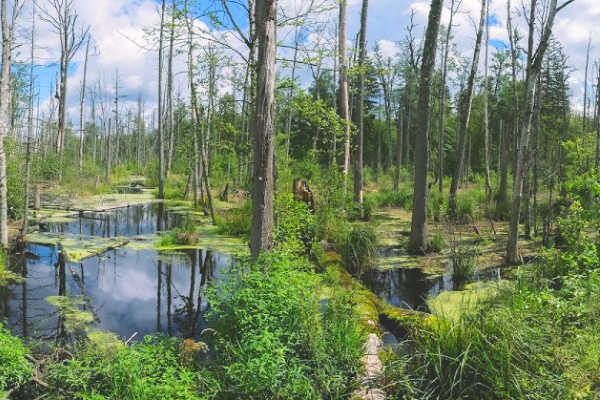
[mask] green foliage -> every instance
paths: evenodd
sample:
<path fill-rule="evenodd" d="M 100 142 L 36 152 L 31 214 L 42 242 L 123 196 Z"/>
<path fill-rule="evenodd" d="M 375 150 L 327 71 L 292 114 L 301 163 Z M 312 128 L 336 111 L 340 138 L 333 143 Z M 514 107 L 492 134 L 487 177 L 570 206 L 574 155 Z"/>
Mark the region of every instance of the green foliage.
<path fill-rule="evenodd" d="M 412 204 L 413 194 L 410 189 L 406 187 L 402 187 L 399 191 L 393 191 L 381 190 L 377 192 L 375 196 L 376 204 L 380 207 L 396 207 L 403 208 L 409 212 L 412 208 Z"/>
<path fill-rule="evenodd" d="M 160 400 L 165 399 L 196 400 L 210 398 L 217 386 L 209 374 L 197 369 L 185 366 L 180 363 L 181 339 L 159 336 L 146 336 L 141 343 L 119 347 L 113 355 L 108 357 L 104 351 L 95 345 L 85 345 L 76 353 L 76 357 L 51 365 L 46 378 L 51 387 L 57 388 L 51 392 L 54 399 L 103 399 Z"/>
<path fill-rule="evenodd" d="M 6 269 L 5 261 L 5 257 L 4 253 L 0 250 L 0 289 L 10 283 L 19 282 L 22 278 L 18 275 L 11 271 Z"/>
<path fill-rule="evenodd" d="M 252 222 L 252 209 L 251 202 L 247 200 L 242 207 L 227 210 L 217 216 L 216 221 L 219 229 L 219 233 L 234 236 L 249 236 Z"/>
<path fill-rule="evenodd" d="M 427 324 L 414 326 L 410 333 L 412 348 L 405 348 L 400 356 L 387 358 L 386 379 L 393 396 L 397 398 L 449 399 L 464 398 L 504 399 L 511 398 L 544 399 L 550 398 L 573 399 L 595 399 L 600 385 L 600 334 L 597 322 L 600 315 L 600 307 L 597 299 L 600 294 L 600 264 L 596 247 L 585 232 L 591 222 L 577 200 L 570 207 L 566 215 L 558 220 L 563 247 L 545 251 L 538 262 L 519 270 L 515 284 L 503 287 L 496 295 L 462 312 L 458 318 L 449 320 L 441 318 Z"/>
<path fill-rule="evenodd" d="M 281 252 L 296 255 L 307 254 L 310 249 L 310 245 L 313 240 L 315 235 L 314 216 L 306 203 L 294 200 L 292 193 L 286 193 L 278 196 L 275 206 L 276 220 L 276 225 L 273 238 L 276 249 Z"/>
<path fill-rule="evenodd" d="M 346 233 L 344 236 L 339 238 L 337 244 L 338 250 L 342 256 L 344 265 L 349 272 L 354 275 L 359 276 L 369 269 L 373 267 L 377 250 L 377 238 L 375 232 L 371 226 L 363 224 L 354 224 Z"/>
<path fill-rule="evenodd" d="M 444 237 L 441 233 L 437 232 L 433 235 L 433 237 L 429 244 L 428 249 L 428 250 L 432 252 L 437 253 L 441 252 L 447 245 Z"/>
<path fill-rule="evenodd" d="M 179 226 L 170 231 L 162 235 L 157 245 L 159 247 L 166 247 L 178 245 L 194 245 L 198 242 L 199 238 L 198 234 L 196 232 L 196 225 L 193 219 L 188 217 L 184 219 L 183 223 Z"/>
<path fill-rule="evenodd" d="M 572 274 L 585 274 L 600 267 L 600 256 L 596 244 L 589 240 L 586 233 L 586 229 L 591 224 L 585 217 L 585 211 L 579 202 L 575 201 L 569 208 L 566 216 L 557 218 L 557 237 L 556 242 L 561 245 L 561 249 L 553 248 L 542 251 L 542 258 L 535 263 L 534 272 L 538 282 L 555 287 L 560 287 L 566 277 Z"/>
<path fill-rule="evenodd" d="M 215 367 L 220 371 L 222 391 L 218 397 L 235 398 L 313 399 L 322 398 L 345 398 L 352 390 L 351 380 L 358 371 L 362 336 L 356 333 L 359 329 L 348 298 L 334 296 L 322 314 L 318 296 L 319 277 L 308 268 L 305 261 L 275 253 L 262 256 L 258 263 L 243 265 L 240 270 L 240 274 L 229 279 L 224 284 L 209 292 L 211 311 L 210 321 L 215 331 Z"/>
<path fill-rule="evenodd" d="M 19 387 L 30 380 L 33 375 L 33 369 L 31 364 L 27 361 L 25 357 L 28 353 L 28 351 L 21 341 L 21 340 L 13 336 L 0 324 L 0 396 L 3 390 L 7 390 Z"/>
<path fill-rule="evenodd" d="M 477 249 L 460 246 L 456 246 L 452 248 L 451 258 L 453 269 L 453 282 L 460 284 L 466 282 L 472 279 L 474 271 L 475 271 L 478 254 Z"/>
<path fill-rule="evenodd" d="M 447 208 L 447 199 L 445 198 L 443 193 L 441 193 L 437 190 L 433 190 L 429 192 L 428 203 L 428 216 L 436 222 L 442 221 L 442 216 Z"/>
<path fill-rule="evenodd" d="M 456 204 L 456 222 L 466 224 L 471 222 L 477 217 L 478 213 L 478 203 L 476 197 L 473 193 L 465 193 L 457 195 Z"/>

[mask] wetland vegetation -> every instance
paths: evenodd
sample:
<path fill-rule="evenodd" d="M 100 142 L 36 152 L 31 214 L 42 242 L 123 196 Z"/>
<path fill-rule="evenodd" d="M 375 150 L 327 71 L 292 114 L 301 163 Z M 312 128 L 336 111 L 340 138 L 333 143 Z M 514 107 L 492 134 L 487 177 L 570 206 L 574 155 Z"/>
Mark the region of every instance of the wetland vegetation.
<path fill-rule="evenodd" d="M 526 0 L 523 10 L 509 1 L 458 1 L 400 2 L 409 23 L 390 52 L 390 41 L 369 39 L 378 2 L 337 0 L 293 1 L 123 1 L 117 13 L 147 12 L 155 16 L 136 36 L 119 37 L 152 57 L 151 91 L 138 73 L 103 70 L 99 25 L 81 10 L 103 11 L 75 0 L 1 0 L 3 43 L 0 85 L 0 301 L 0 399 L 22 400 L 386 399 L 600 399 L 600 82 L 587 84 L 592 46 L 588 44 L 583 107 L 570 91 L 572 66 L 555 28 L 575 0 Z M 465 51 L 456 45 L 470 19 L 476 28 L 475 45 Z M 56 55 L 35 42 L 43 37 L 62 44 L 56 54 L 59 64 L 42 60 Z M 53 69 L 57 83 L 44 75 L 42 69 Z M 66 93 L 78 87 L 77 105 Z M 46 86 L 53 87 L 47 99 L 41 92 Z M 507 32 L 504 42 L 492 37 Z"/>

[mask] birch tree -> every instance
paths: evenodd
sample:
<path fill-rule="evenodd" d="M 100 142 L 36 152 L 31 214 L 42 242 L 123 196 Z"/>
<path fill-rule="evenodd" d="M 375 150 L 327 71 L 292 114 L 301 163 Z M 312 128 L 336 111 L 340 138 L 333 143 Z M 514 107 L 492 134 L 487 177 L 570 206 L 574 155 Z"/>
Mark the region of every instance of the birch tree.
<path fill-rule="evenodd" d="M 0 20 L 2 27 L 2 64 L 0 72 L 0 242 L 3 248 L 8 248 L 8 218 L 6 160 L 6 153 L 4 147 L 4 141 L 9 133 L 9 113 L 11 68 L 14 42 L 14 35 L 17 18 L 23 3 L 19 0 L 13 0 L 12 5 L 12 10 L 8 9 L 7 0 L 0 0 Z"/>

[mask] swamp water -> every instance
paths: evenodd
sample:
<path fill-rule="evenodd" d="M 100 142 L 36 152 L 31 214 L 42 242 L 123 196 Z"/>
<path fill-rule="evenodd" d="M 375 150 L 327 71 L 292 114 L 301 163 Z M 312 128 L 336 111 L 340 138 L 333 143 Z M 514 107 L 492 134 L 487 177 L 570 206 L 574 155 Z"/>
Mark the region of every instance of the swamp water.
<path fill-rule="evenodd" d="M 9 286 L 0 293 L 0 318 L 9 329 L 22 336 L 49 340 L 65 337 L 77 329 L 78 322 L 87 327 L 114 332 L 122 338 L 130 338 L 135 332 L 137 340 L 147 334 L 158 332 L 187 337 L 196 337 L 204 327 L 203 315 L 209 307 L 203 293 L 207 285 L 224 277 L 232 262 L 231 257 L 212 251 L 196 249 L 178 251 L 174 253 L 160 253 L 149 246 L 126 246 L 106 251 L 101 255 L 90 257 L 76 263 L 67 262 L 57 246 L 28 243 L 24 253 L 10 256 L 10 268 L 26 278 L 23 282 Z M 173 228 L 182 222 L 182 212 L 176 210 L 163 212 L 161 204 L 154 203 L 127 207 L 102 213 L 83 213 L 72 220 L 43 224 L 47 232 L 73 235 L 111 237 L 130 237 L 135 244 L 136 236 L 145 235 L 144 240 L 149 241 L 148 235 L 156 233 L 160 227 Z M 75 319 L 75 327 L 69 325 L 69 315 Z"/>
<path fill-rule="evenodd" d="M 375 268 L 367 272 L 363 278 L 365 285 L 376 295 L 391 305 L 402 308 L 420 311 L 429 312 L 429 308 L 427 304 L 427 299 L 436 296 L 445 291 L 452 291 L 461 290 L 462 284 L 453 280 L 453 268 L 450 261 L 442 274 L 429 274 L 422 268 L 397 267 Z M 504 271 L 500 268 L 487 268 L 489 269 L 475 270 L 471 281 L 498 281 L 504 278 Z M 381 248 L 379 256 L 385 256 L 398 253 L 398 249 L 392 248 Z"/>

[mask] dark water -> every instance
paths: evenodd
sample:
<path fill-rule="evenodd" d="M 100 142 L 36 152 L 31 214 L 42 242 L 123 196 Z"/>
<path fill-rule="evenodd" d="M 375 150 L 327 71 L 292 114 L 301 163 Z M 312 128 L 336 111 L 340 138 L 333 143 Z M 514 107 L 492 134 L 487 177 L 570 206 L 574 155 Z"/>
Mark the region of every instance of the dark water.
<path fill-rule="evenodd" d="M 182 214 L 171 212 L 161 203 L 151 203 L 120 208 L 105 212 L 83 212 L 71 222 L 63 223 L 39 224 L 42 232 L 77 234 L 85 236 L 111 237 L 122 236 L 128 237 L 153 233 L 163 230 L 167 230 L 180 225 L 183 218 Z"/>
<path fill-rule="evenodd" d="M 91 311 L 95 318 L 92 327 L 114 332 L 126 339 L 137 332 L 137 338 L 150 333 L 160 332 L 185 337 L 196 337 L 205 325 L 203 315 L 209 307 L 205 297 L 205 290 L 208 285 L 222 279 L 232 262 L 231 257 L 215 252 L 199 250 L 188 250 L 166 255 L 153 250 L 136 250 L 126 247 L 109 251 L 100 256 L 88 258 L 79 263 L 65 263 L 57 247 L 29 244 L 24 254 L 14 255 L 10 258 L 10 268 L 27 279 L 23 282 L 0 290 L 0 318 L 10 330 L 22 336 L 49 339 L 64 337 L 71 333 L 66 332 L 63 319 L 56 308 L 45 300 L 48 296 L 68 296 L 73 298 L 84 295 L 87 301 L 78 307 L 82 310 Z M 79 222 L 49 226 L 51 232 L 79 233 L 80 222 L 84 234 L 97 234 L 103 236 L 130 236 L 155 232 L 158 226 L 158 204 L 111 211 L 106 215 L 100 214 L 98 219 L 81 218 Z M 165 226 L 175 226 L 177 219 L 173 213 L 159 222 Z"/>
<path fill-rule="evenodd" d="M 452 267 L 450 264 L 442 276 L 432 276 L 425 273 L 419 268 L 392 268 L 384 270 L 373 269 L 368 272 L 364 278 L 365 283 L 376 295 L 385 300 L 391 305 L 403 308 L 429 312 L 426 301 L 428 297 L 436 295 L 443 291 L 461 289 L 461 284 L 453 281 L 452 274 Z M 473 281 L 486 280 L 497 280 L 502 278 L 502 271 L 499 267 L 475 272 L 473 277 Z"/>

